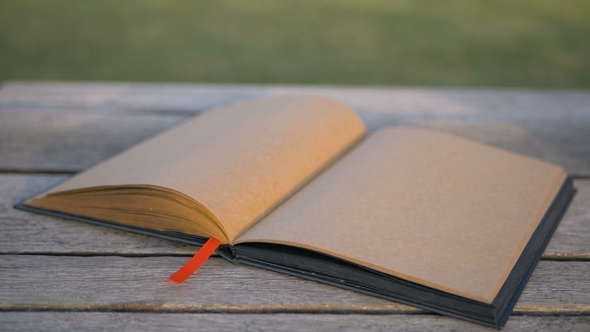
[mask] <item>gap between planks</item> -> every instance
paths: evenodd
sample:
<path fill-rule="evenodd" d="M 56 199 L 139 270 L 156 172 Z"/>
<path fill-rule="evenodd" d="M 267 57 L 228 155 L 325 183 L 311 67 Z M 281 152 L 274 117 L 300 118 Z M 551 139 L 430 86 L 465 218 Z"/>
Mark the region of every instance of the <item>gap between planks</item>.
<path fill-rule="evenodd" d="M 9 175 L 13 174 L 16 175 L 24 174 L 29 175 L 73 175 L 79 172 L 79 170 L 71 169 L 38 169 L 16 168 L 0 168 L 0 174 L 4 174 Z"/>
<path fill-rule="evenodd" d="M 192 257 L 194 254 L 176 253 L 115 253 L 83 252 L 38 252 L 33 251 L 29 252 L 0 252 L 0 256 L 6 255 L 17 256 L 57 256 L 80 257 L 113 257 L 136 258 L 163 257 Z M 586 254 L 582 253 L 578 254 L 548 253 L 544 253 L 541 258 L 541 260 L 550 261 L 590 261 L 590 254 Z M 222 258 L 215 253 L 211 257 L 211 259 L 220 259 Z M 195 247 L 195 253 L 197 252 L 200 247 Z"/>
<path fill-rule="evenodd" d="M 30 175 L 63 175 L 65 176 L 70 175 L 74 175 L 81 172 L 83 170 L 73 169 L 39 169 L 17 168 L 0 168 L 0 174 L 9 175 L 19 175 L 23 174 Z M 577 179 L 590 179 L 590 175 L 569 174 L 572 178 Z"/>
<path fill-rule="evenodd" d="M 393 303 L 385 306 L 370 306 L 363 309 L 357 306 L 313 305 L 287 306 L 281 305 L 216 305 L 212 304 L 202 305 L 167 304 L 158 305 L 144 304 L 108 304 L 104 305 L 98 304 L 20 304 L 0 303 L 0 312 L 124 312 L 175 313 L 218 313 L 241 314 L 268 313 L 276 314 L 283 313 L 291 313 L 304 314 L 308 313 L 319 314 L 341 314 L 345 315 L 353 314 L 388 315 L 396 314 L 401 315 L 437 315 L 427 311 L 402 304 Z M 577 305 L 553 307 L 543 306 L 521 306 L 517 305 L 511 315 L 516 316 L 556 316 L 590 316 L 590 305 Z"/>
<path fill-rule="evenodd" d="M 125 313 L 67 312 L 60 313 L 44 312 L 0 312 L 0 325 L 7 331 L 56 331 L 73 330 L 90 331 L 119 330 L 140 332 L 169 330 L 178 331 L 290 331 L 385 331 L 499 331 L 494 329 L 455 319 L 436 315 L 385 315 L 275 314 L 251 314 L 247 315 L 215 313 L 201 314 L 153 313 Z M 579 331 L 590 331 L 590 316 L 517 316 L 509 319 L 503 331 L 507 332 L 518 331 L 554 331 L 558 330 Z"/>

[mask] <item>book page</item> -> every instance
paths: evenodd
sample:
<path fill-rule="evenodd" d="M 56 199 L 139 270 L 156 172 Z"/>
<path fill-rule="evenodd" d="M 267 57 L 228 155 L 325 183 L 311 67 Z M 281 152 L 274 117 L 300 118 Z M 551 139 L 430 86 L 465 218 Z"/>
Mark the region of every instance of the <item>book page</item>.
<path fill-rule="evenodd" d="M 168 188 L 181 193 L 195 200 L 217 218 L 226 237 L 223 242 L 229 242 L 241 231 L 261 218 L 332 161 L 365 136 L 365 127 L 360 119 L 351 109 L 340 103 L 326 98 L 292 96 L 253 101 L 219 108 L 193 118 L 163 133 L 159 134 L 72 178 L 42 195 L 101 186 L 147 185 Z"/>
<path fill-rule="evenodd" d="M 561 168 L 537 160 L 442 133 L 418 129 L 400 128 L 378 131 L 263 220 L 237 239 L 236 243 L 251 242 L 267 242 L 293 245 L 326 253 L 386 273 L 444 291 L 487 303 L 492 302 L 566 177 Z"/>

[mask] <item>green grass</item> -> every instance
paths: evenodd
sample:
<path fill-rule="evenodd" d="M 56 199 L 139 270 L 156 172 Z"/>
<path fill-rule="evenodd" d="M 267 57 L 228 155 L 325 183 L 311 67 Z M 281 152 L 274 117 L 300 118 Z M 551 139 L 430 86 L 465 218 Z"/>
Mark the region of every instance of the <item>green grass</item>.
<path fill-rule="evenodd" d="M 0 82 L 10 80 L 101 80 L 332 84 L 346 84 L 525 87 L 590 87 L 590 0 L 548 1 L 542 0 L 452 1 L 426 0 L 392 1 L 343 1 L 321 0 L 299 1 L 233 0 L 219 1 L 150 0 L 79 0 L 57 1 L 29 0 L 0 0 Z"/>

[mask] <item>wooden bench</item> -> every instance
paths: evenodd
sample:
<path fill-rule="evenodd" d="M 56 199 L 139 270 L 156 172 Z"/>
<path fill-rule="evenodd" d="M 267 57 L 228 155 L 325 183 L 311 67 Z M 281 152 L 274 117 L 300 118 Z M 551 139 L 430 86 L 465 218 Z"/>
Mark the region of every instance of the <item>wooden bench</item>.
<path fill-rule="evenodd" d="M 416 88 L 162 84 L 82 83 L 7 83 L 0 90 L 0 330 L 137 330 L 202 329 L 227 330 L 487 330 L 477 325 L 433 314 L 407 306 L 304 280 L 245 266 L 234 266 L 219 257 L 211 258 L 196 275 L 180 286 L 165 286 L 157 277 L 165 278 L 183 264 L 198 248 L 95 226 L 14 210 L 12 205 L 142 140 L 191 116 L 221 104 L 260 97 L 288 94 L 318 94 L 335 98 L 355 108 L 372 132 L 382 126 L 411 125 L 437 129 L 562 165 L 574 178 L 578 192 L 519 301 L 504 330 L 590 330 L 590 91 L 546 90 L 441 89 Z"/>

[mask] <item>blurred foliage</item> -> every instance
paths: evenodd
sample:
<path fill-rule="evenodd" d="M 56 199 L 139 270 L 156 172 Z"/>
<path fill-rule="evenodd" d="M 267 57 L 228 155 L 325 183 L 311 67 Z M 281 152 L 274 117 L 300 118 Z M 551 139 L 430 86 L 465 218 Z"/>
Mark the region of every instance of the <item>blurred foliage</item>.
<path fill-rule="evenodd" d="M 345 1 L 327 0 L 313 1 L 229 0 L 217 1 L 173 0 L 0 0 L 0 80 L 98 80 L 342 84 L 495 86 L 500 87 L 590 87 L 590 0 L 555 1 L 535 0 L 461 1 L 413 0 L 404 1 L 372 0 Z"/>

